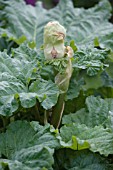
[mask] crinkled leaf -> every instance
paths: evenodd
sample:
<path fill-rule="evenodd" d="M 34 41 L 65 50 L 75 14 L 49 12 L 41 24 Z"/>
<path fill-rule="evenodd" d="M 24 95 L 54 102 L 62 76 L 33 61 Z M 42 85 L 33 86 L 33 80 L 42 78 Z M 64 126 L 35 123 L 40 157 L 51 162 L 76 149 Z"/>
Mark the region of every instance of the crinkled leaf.
<path fill-rule="evenodd" d="M 37 122 L 33 122 L 29 123 L 26 121 L 16 121 L 12 123 L 7 127 L 7 131 L 5 133 L 1 133 L 0 136 L 0 154 L 3 154 L 5 157 L 10 158 L 11 158 L 13 154 L 17 151 L 21 150 L 22 148 L 26 148 L 31 147 L 36 145 L 40 145 L 45 147 L 46 146 L 50 148 L 59 148 L 60 146 L 59 141 L 56 137 L 57 133 L 58 133 L 52 126 L 48 124 L 44 126 L 39 125 L 39 123 Z"/>
<path fill-rule="evenodd" d="M 19 170 L 23 169 L 28 170 L 32 169 L 35 170 L 39 170 L 45 168 L 44 170 L 46 169 L 46 168 L 51 170 L 52 169 L 53 159 L 53 155 L 54 149 L 58 149 L 60 147 L 59 140 L 56 138 L 57 132 L 52 126 L 48 124 L 44 126 L 39 125 L 39 123 L 34 121 L 34 122 L 29 123 L 25 121 L 15 121 L 8 126 L 6 132 L 1 134 L 0 137 L 0 152 L 1 156 L 8 158 L 6 159 L 0 159 L 0 163 L 1 167 L 9 167 L 10 170 Z"/>
<path fill-rule="evenodd" d="M 17 160 L 23 163 L 27 166 L 31 168 L 37 169 L 37 167 L 41 167 L 39 169 L 43 168 L 44 167 L 51 170 L 53 168 L 51 167 L 53 163 L 53 150 L 47 147 L 45 147 L 41 145 L 35 145 L 35 146 L 24 149 L 23 149 L 20 151 L 16 152 L 12 159 L 15 160 Z"/>
<path fill-rule="evenodd" d="M 46 146 L 50 148 L 53 148 L 58 149 L 60 146 L 59 140 L 56 138 L 57 133 L 59 133 L 52 127 L 54 126 L 51 126 L 48 124 L 44 126 L 39 125 L 38 122 L 31 122 L 31 126 L 33 126 L 34 130 L 35 128 L 36 133 L 33 137 L 29 144 L 29 146 L 35 145 L 39 145 Z"/>
<path fill-rule="evenodd" d="M 86 71 L 87 71 L 87 67 L 85 70 L 81 69 L 81 71 L 78 76 L 78 79 L 83 78 L 84 80 L 84 85 L 82 87 L 83 91 L 87 93 L 88 91 L 89 90 L 93 92 L 92 94 L 97 93 L 95 94 L 99 94 L 103 97 L 113 97 L 112 93 L 113 85 L 113 76 L 112 78 L 113 73 L 112 69 L 113 65 L 112 62 L 109 62 L 109 55 L 111 54 L 107 54 L 105 58 L 105 55 L 103 55 L 103 59 L 100 60 L 102 61 L 100 61 L 103 66 L 105 62 L 105 67 L 101 68 L 101 64 L 99 67 L 100 67 L 99 70 L 97 70 L 96 74 L 92 76 L 89 76 Z M 83 67 L 85 66 L 81 61 L 82 61 L 80 58 L 81 66 Z M 84 61 L 85 59 L 86 61 L 85 56 L 85 54 L 83 57 Z M 98 59 L 96 58 L 95 59 L 98 63 Z M 93 63 L 92 57 L 90 59 Z M 94 71 L 95 70 L 95 66 L 93 66 Z M 103 88 L 103 91 L 100 90 Z M 93 73 L 92 71 L 89 73 Z M 102 51 L 98 52 L 100 51 L 97 52 L 99 53 Z M 90 51 L 92 49 L 91 47 Z M 92 67 L 91 65 L 90 67 Z M 109 91 L 108 89 L 109 87 Z M 88 56 L 88 53 L 87 54 Z M 79 69 L 80 71 L 80 68 Z"/>
<path fill-rule="evenodd" d="M 37 56 L 37 52 L 31 49 L 26 45 L 21 45 L 17 50 L 13 50 L 13 57 L 10 56 L 5 53 L 6 52 L 0 53 L 0 96 L 1 94 L 0 103 L 0 114 L 6 116 L 13 115 L 11 114 L 17 110 L 19 105 L 18 102 L 18 98 L 20 101 L 22 106 L 26 108 L 30 108 L 36 104 L 36 98 L 40 101 L 42 105 L 45 109 L 49 109 L 56 104 L 59 92 L 57 86 L 51 81 L 45 81 L 41 79 L 38 73 L 39 67 L 38 69 L 37 63 L 38 61 Z M 37 79 L 41 80 L 35 82 L 36 78 Z"/>
<path fill-rule="evenodd" d="M 60 129 L 61 139 L 60 137 L 61 144 L 62 146 L 74 149 L 80 149 L 79 146 L 80 145 L 85 143 L 86 141 L 89 145 L 85 146 L 94 152 L 98 152 L 107 156 L 107 155 L 112 154 L 113 140 L 113 99 L 102 99 L 99 97 L 89 96 L 86 100 L 86 105 L 87 107 L 80 110 L 73 114 L 65 115 L 63 119 L 63 124 L 66 124 Z M 78 148 L 76 147 L 77 145 L 78 147 Z M 72 139 L 77 139 L 75 140 Z"/>
<path fill-rule="evenodd" d="M 29 47 L 29 44 L 25 43 L 21 45 L 20 44 L 19 48 L 16 48 L 15 50 L 15 48 L 11 50 L 12 56 L 13 57 L 17 56 L 16 57 L 16 58 L 22 61 L 27 62 L 33 62 L 33 59 L 35 63 L 36 61 L 36 65 L 40 56 L 38 54 L 36 50 Z"/>
<path fill-rule="evenodd" d="M 112 170 L 113 166 L 113 165 L 111 165 L 108 161 L 108 160 L 103 157 L 102 157 L 98 154 L 93 153 L 87 150 L 77 151 L 76 152 L 70 149 L 60 149 L 62 150 L 58 150 L 55 154 L 55 160 L 54 169 L 56 170 L 60 169 L 64 170 L 62 169 L 69 170 L 95 170 L 93 169 L 98 170 Z"/>
<path fill-rule="evenodd" d="M 53 59 L 45 61 L 45 65 L 49 65 L 53 66 L 56 71 L 62 74 L 66 72 L 65 71 L 68 66 L 68 58 L 61 58 L 59 59 L 53 60 L 55 59 Z"/>
<path fill-rule="evenodd" d="M 75 53 L 75 57 L 73 65 L 73 67 L 81 69 L 84 69 L 82 70 L 86 69 L 87 73 L 89 76 L 93 76 L 97 74 L 100 71 L 104 69 L 104 67 L 106 67 L 110 66 L 104 63 L 106 58 L 108 58 L 108 54 L 111 52 L 108 50 L 100 50 L 95 48 L 89 47 L 91 48 L 87 47 L 89 48 L 84 48 L 79 50 L 76 52 Z"/>
<path fill-rule="evenodd" d="M 87 107 L 86 109 L 84 108 L 80 110 L 75 113 L 67 115 L 64 116 L 63 119 L 62 123 L 65 124 L 73 124 L 71 123 L 83 124 L 87 125 L 89 127 L 94 127 L 100 125 L 102 125 L 106 127 L 107 125 L 107 127 L 111 127 L 111 130 L 113 125 L 112 119 L 113 105 L 113 99 L 103 99 L 99 97 L 89 96 L 86 100 L 86 107 Z"/>
<path fill-rule="evenodd" d="M 7 30 L 3 30 L 2 33 L 3 36 L 8 36 L 10 40 L 12 40 L 16 41 L 16 43 L 20 44 L 26 40 L 30 40 L 36 43 L 37 42 L 38 47 L 42 44 L 42 40 L 43 34 L 42 29 L 43 31 L 43 26 L 49 21 L 47 16 L 46 15 L 47 11 L 42 8 L 40 4 L 38 5 L 34 8 L 34 7 L 30 5 L 26 5 L 25 1 L 21 0 L 17 0 L 19 1 L 11 1 L 11 3 L 10 3 L 7 1 L 3 2 L 5 3 L 4 13 L 5 17 L 8 21 L 8 28 Z M 44 20 L 42 19 L 45 18 Z M 40 12 L 41 10 L 41 14 Z M 14 24 L 15 23 L 17 24 Z"/>
<path fill-rule="evenodd" d="M 12 158 L 12 160 L 1 159 L 0 162 L 1 166 L 4 167 L 8 167 L 9 169 L 10 170 L 24 170 L 22 169 L 27 170 L 40 170 L 45 168 L 46 170 L 46 168 L 52 170 L 53 159 L 52 154 L 53 156 L 53 150 L 49 149 L 51 148 L 41 146 L 39 145 L 35 145 L 37 146 L 30 147 L 17 152 L 15 154 Z"/>
<path fill-rule="evenodd" d="M 37 3 L 36 7 L 33 7 L 29 5 L 26 5 L 24 1 L 20 0 L 16 1 L 14 0 L 10 1 L 5 1 L 5 5 L 3 19 L 4 17 L 8 24 L 8 27 L 6 24 L 6 29 L 1 29 L 0 34 L 3 36 L 8 36 L 9 39 L 13 39 L 15 41 L 19 44 L 20 44 L 27 39 L 36 43 L 39 48 L 43 41 L 43 28 L 45 24 L 49 21 L 53 20 L 57 20 L 64 25 L 67 30 L 67 40 L 69 40 L 74 39 L 77 45 L 81 45 L 88 44 L 93 41 L 96 37 L 98 37 L 100 44 L 100 46 L 104 47 L 104 46 L 112 48 L 113 47 L 113 43 L 112 39 L 113 35 L 113 26 L 111 23 L 107 22 L 111 15 L 111 8 L 110 4 L 107 0 L 103 0 L 99 2 L 96 6 L 89 9 L 78 8 L 74 8 L 73 5 L 72 1 L 65 0 L 61 1 L 60 2 L 56 7 L 48 11 L 48 10 L 43 9 L 39 3 Z M 58 16 L 63 16 L 61 17 Z"/>
<path fill-rule="evenodd" d="M 58 87 L 51 81 L 47 81 L 46 83 L 46 81 L 43 83 L 38 82 L 40 81 L 35 81 L 35 82 L 31 84 L 30 89 L 29 87 L 30 92 L 36 92 L 38 95 L 37 94 L 39 101 L 43 102 L 41 104 L 45 109 L 49 109 L 57 103 L 57 100 L 59 92 Z"/>
<path fill-rule="evenodd" d="M 21 148 L 25 148 L 30 140 L 31 140 L 35 133 L 34 129 L 32 128 L 28 122 L 24 121 L 18 121 L 11 123 L 8 127 L 6 133 L 1 133 L 0 136 L 0 150 L 2 154 L 8 158 L 10 158 L 14 153 L 15 152 L 21 150 Z"/>
<path fill-rule="evenodd" d="M 72 5 L 70 0 L 67 5 L 64 1 L 64 7 L 63 5 L 62 9 L 69 9 L 65 11 L 63 16 L 67 16 L 65 20 L 64 21 L 68 31 L 67 30 L 68 39 L 74 39 L 77 45 L 85 44 L 89 44 L 95 37 L 98 37 L 99 39 L 100 45 L 104 46 L 104 44 L 108 46 L 111 45 L 112 48 L 113 41 L 111 41 L 111 36 L 113 32 L 113 25 L 109 23 L 107 21 L 110 16 L 111 8 L 109 2 L 105 0 L 106 1 L 101 1 L 94 7 L 87 10 L 86 10 L 82 8 L 78 8 L 72 9 Z M 71 12 L 66 12 L 69 11 Z M 71 24 L 71 29 L 70 27 Z M 106 42 L 108 41 L 109 43 Z"/>
<path fill-rule="evenodd" d="M 74 124 L 70 125 L 64 126 L 60 129 L 61 141 L 61 145 L 64 147 L 70 148 L 75 150 L 79 150 L 88 148 L 92 151 L 95 152 L 99 152 L 101 154 L 108 156 L 109 154 L 113 154 L 113 149 L 112 151 L 113 145 L 113 134 L 111 130 L 109 129 L 105 129 L 101 126 L 96 126 L 93 128 L 87 127 L 86 125 L 82 124 Z M 77 145 L 78 147 L 79 148 L 74 147 Z M 78 140 L 73 140 L 75 138 Z M 76 144 L 78 143 L 78 145 Z M 80 149 L 79 147 L 80 145 Z M 83 145 L 83 149 L 82 147 Z"/>

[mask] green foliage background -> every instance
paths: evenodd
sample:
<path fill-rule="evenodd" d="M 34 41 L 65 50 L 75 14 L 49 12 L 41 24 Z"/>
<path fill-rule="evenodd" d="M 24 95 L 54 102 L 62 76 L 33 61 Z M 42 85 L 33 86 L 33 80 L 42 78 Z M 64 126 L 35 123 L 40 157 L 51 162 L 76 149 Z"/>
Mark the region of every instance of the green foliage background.
<path fill-rule="evenodd" d="M 56 7 L 49 10 L 43 8 L 41 2 L 37 2 L 35 7 L 28 5 L 22 0 L 1 0 L 0 3 L 0 170 L 53 170 L 78 170 L 113 170 L 113 68 L 113 25 L 110 21 L 112 13 L 112 8 L 108 0 L 95 1 L 96 5 L 89 5 L 88 3 L 80 4 L 75 0 L 74 3 L 70 0 L 61 0 Z M 46 23 L 54 20 L 59 21 L 67 30 L 67 36 L 65 42 L 66 45 L 70 45 L 74 51 L 74 55 L 72 60 L 73 68 L 73 72 L 68 91 L 65 98 L 65 107 L 61 124 L 59 129 L 55 129 L 50 123 L 44 124 L 44 120 L 45 112 L 51 112 L 52 108 L 56 105 L 60 92 L 54 81 L 53 65 L 48 65 L 45 61 L 43 51 L 43 30 Z M 54 63 L 58 68 L 61 63 L 56 62 Z M 82 6 L 86 8 L 77 8 Z"/>

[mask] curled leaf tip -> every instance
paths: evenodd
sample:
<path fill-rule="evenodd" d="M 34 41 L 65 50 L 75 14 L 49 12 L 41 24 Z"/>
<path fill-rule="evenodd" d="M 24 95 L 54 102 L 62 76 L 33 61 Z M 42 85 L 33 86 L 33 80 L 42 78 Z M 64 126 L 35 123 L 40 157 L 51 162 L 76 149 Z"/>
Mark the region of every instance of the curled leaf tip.
<path fill-rule="evenodd" d="M 67 46 L 66 49 L 66 53 L 69 58 L 72 58 L 74 54 L 73 49 L 69 46 Z"/>

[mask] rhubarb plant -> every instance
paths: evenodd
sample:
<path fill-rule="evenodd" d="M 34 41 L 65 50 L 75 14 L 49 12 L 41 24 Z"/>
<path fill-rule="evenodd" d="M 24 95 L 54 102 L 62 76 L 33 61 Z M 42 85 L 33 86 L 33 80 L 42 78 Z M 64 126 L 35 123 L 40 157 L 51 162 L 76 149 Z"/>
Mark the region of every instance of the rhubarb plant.
<path fill-rule="evenodd" d="M 60 0 L 57 6 L 49 10 L 43 8 L 42 3 L 37 1 L 35 6 L 27 5 L 24 0 L 1 0 L 0 3 L 0 170 L 72 170 L 76 169 L 83 170 L 113 170 L 113 25 L 110 21 L 112 8 L 108 0 L 101 0 L 89 9 L 82 8 L 75 8 L 72 2 L 78 3 L 73 0 Z M 88 7 L 87 0 L 84 7 Z M 79 0 L 78 5 L 82 4 Z"/>

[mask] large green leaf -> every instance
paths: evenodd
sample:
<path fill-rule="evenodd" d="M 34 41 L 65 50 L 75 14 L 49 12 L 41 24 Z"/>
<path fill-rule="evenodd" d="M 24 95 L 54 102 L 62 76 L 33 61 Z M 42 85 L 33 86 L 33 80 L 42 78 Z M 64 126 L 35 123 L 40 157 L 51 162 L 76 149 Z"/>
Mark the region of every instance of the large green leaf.
<path fill-rule="evenodd" d="M 10 56 L 5 53 L 6 52 L 0 53 L 0 97 L 1 95 L 0 102 L 0 114 L 6 116 L 12 115 L 12 113 L 16 111 L 19 108 L 18 99 L 20 100 L 22 106 L 26 108 L 29 108 L 35 105 L 37 98 L 42 105 L 45 109 L 49 109 L 56 104 L 59 92 L 59 91 L 56 85 L 52 81 L 48 81 L 41 79 L 38 73 L 39 68 L 37 64 L 38 62 L 38 58 L 37 52 L 31 49 L 27 46 L 23 45 L 23 49 L 21 46 L 18 50 L 13 51 L 13 57 Z"/>
<path fill-rule="evenodd" d="M 14 40 L 15 41 L 19 44 L 20 44 L 26 40 L 30 40 L 36 43 L 37 41 L 37 45 L 40 46 L 42 43 L 42 34 L 43 26 L 49 21 L 47 16 L 46 15 L 47 12 L 40 6 L 42 5 L 37 5 L 34 9 L 34 7 L 30 5 L 26 5 L 25 1 L 21 0 L 17 0 L 15 1 L 11 1 L 11 3 L 10 3 L 7 1 L 4 2 L 6 7 L 4 9 L 5 18 L 7 18 L 8 22 L 8 29 L 5 31 L 4 29 L 2 33 L 5 34 L 2 36 L 8 36 L 10 40 Z"/>
<path fill-rule="evenodd" d="M 105 78 L 103 73 L 104 73 L 107 67 L 108 69 L 109 67 L 109 63 L 108 65 L 106 61 L 108 61 L 110 53 L 110 50 L 106 49 L 99 49 L 95 48 L 92 46 L 91 46 L 87 48 L 82 48 L 77 50 L 74 55 L 74 59 L 72 60 L 73 68 L 73 72 L 70 83 L 66 98 L 67 100 L 71 100 L 78 97 L 80 93 L 80 90 L 87 91 L 85 90 L 92 89 L 97 89 L 100 87 L 105 86 L 109 87 L 109 83 L 110 84 L 106 79 L 107 83 L 105 83 Z M 97 82 L 98 80 L 98 84 Z M 103 74 L 103 77 L 102 75 Z"/>
<path fill-rule="evenodd" d="M 101 49 L 95 48 L 92 46 L 88 46 L 90 47 L 80 48 L 75 52 L 74 56 L 73 65 L 74 71 L 74 75 L 72 76 L 72 80 L 70 83 L 71 90 L 70 88 L 68 92 L 72 92 L 70 100 L 74 98 L 74 96 L 77 97 L 76 94 L 76 90 L 79 95 L 80 90 L 83 90 L 84 94 L 88 95 L 95 94 L 99 94 L 103 97 L 113 97 L 113 74 L 112 68 L 113 66 L 112 62 L 113 60 L 113 55 L 110 50 L 106 49 Z M 78 83 L 81 82 L 81 84 Z M 77 83 L 77 88 L 76 86 Z"/>
<path fill-rule="evenodd" d="M 54 129 L 53 126 L 48 125 L 50 124 L 46 124 L 45 126 L 38 125 L 38 123 L 36 122 L 31 122 L 31 124 L 34 128 L 36 130 L 36 134 L 35 134 L 29 144 L 29 146 L 36 145 L 41 145 L 46 146 L 50 148 L 53 148 L 58 149 L 60 146 L 59 140 L 56 138 L 57 132 L 58 134 L 57 130 Z"/>
<path fill-rule="evenodd" d="M 77 150 L 88 148 L 92 151 L 94 152 L 98 152 L 107 156 L 107 155 L 112 154 L 113 142 L 113 99 L 102 99 L 99 97 L 89 96 L 86 100 L 86 105 L 87 107 L 80 110 L 73 114 L 65 115 L 63 119 L 63 124 L 65 124 L 60 130 L 60 134 L 61 136 L 60 141 L 62 146 L 65 147 L 71 148 Z"/>
<path fill-rule="evenodd" d="M 58 96 L 58 90 L 57 86 L 53 83 L 51 82 L 53 81 L 46 81 L 43 83 L 38 82 L 40 81 L 34 81 L 36 82 L 32 83 L 29 89 L 31 93 L 32 92 L 33 94 L 33 92 L 37 93 L 34 95 L 36 95 L 40 102 L 42 102 L 41 104 L 45 109 L 49 109 L 56 104 Z M 26 95 L 25 98 L 27 97 Z M 27 106 L 26 103 L 25 105 Z M 22 97 L 23 99 L 23 96 Z"/>
<path fill-rule="evenodd" d="M 86 109 L 84 108 L 80 110 L 75 113 L 67 115 L 64 116 L 63 119 L 62 123 L 65 124 L 70 124 L 74 123 L 79 124 L 84 124 L 88 126 L 89 127 L 94 127 L 100 125 L 111 127 L 113 126 L 112 122 L 109 120 L 112 120 L 112 114 L 111 114 L 113 111 L 113 99 L 102 99 L 99 97 L 89 96 L 86 100 L 86 107 L 87 107 Z"/>
<path fill-rule="evenodd" d="M 52 169 L 53 160 L 53 156 L 54 149 L 58 149 L 60 146 L 59 141 L 56 137 L 57 132 L 53 127 L 48 124 L 44 126 L 40 126 L 38 122 L 33 122 L 29 123 L 25 121 L 16 121 L 12 123 L 7 127 L 7 131 L 4 133 L 0 134 L 0 153 L 1 155 L 0 164 L 3 169 L 5 169 L 5 167 L 9 167 L 10 170 L 19 170 L 23 169 L 28 170 L 32 169 L 35 170 L 40 170 L 44 168 L 44 167 L 48 169 Z M 7 159 L 1 159 L 5 157 Z"/>
<path fill-rule="evenodd" d="M 32 138 L 35 134 L 35 132 L 33 128 L 32 128 L 28 122 L 24 121 L 23 122 L 21 121 L 17 121 L 15 122 L 14 122 L 8 126 L 6 133 L 1 133 L 0 136 L 0 151 L 5 157 L 10 158 L 14 153 L 14 152 L 18 151 L 22 148 L 25 148 L 28 144 L 28 143 Z"/>
<path fill-rule="evenodd" d="M 108 129 L 105 129 L 101 126 L 96 126 L 93 128 L 87 127 L 86 125 L 82 124 L 73 124 L 71 125 L 63 126 L 60 130 L 60 136 L 61 134 L 60 142 L 63 147 L 70 148 L 75 150 L 79 150 L 88 148 L 92 151 L 95 152 L 99 152 L 99 153 L 104 155 L 107 156 L 110 154 L 113 154 L 113 149 L 112 151 L 113 145 L 113 134 L 111 130 L 107 128 Z"/>
<path fill-rule="evenodd" d="M 52 170 L 53 159 L 52 154 L 53 156 L 53 150 L 49 149 L 51 148 L 40 146 L 42 145 L 35 145 L 37 146 L 30 147 L 26 149 L 22 149 L 21 151 L 16 152 L 14 156 L 13 155 L 12 160 L 2 159 L 0 161 L 1 166 L 5 168 L 2 169 L 5 170 L 6 167 L 10 169 L 8 170 L 32 170 L 30 169 L 35 170 L 45 170 L 47 169 Z"/>
<path fill-rule="evenodd" d="M 56 170 L 60 169 L 61 170 L 65 170 L 63 169 L 68 170 L 112 170 L 113 166 L 112 164 L 111 166 L 107 159 L 106 159 L 103 157 L 102 157 L 98 154 L 93 153 L 87 150 L 77 151 L 76 152 L 70 149 L 60 149 L 62 150 L 58 150 L 55 154 L 55 160 L 54 169 Z"/>
<path fill-rule="evenodd" d="M 72 39 L 74 39 L 77 45 L 84 45 L 88 44 L 93 41 L 97 36 L 98 38 L 101 46 L 104 47 L 104 46 L 113 48 L 112 47 L 113 45 L 113 41 L 111 40 L 113 36 L 113 25 L 107 21 L 111 17 L 110 11 L 111 13 L 111 8 L 110 4 L 107 0 L 103 0 L 98 3 L 95 7 L 88 9 L 78 8 L 74 8 L 73 5 L 72 1 L 65 0 L 60 2 L 56 7 L 48 11 L 48 10 L 43 9 L 39 3 L 38 2 L 36 7 L 29 6 L 31 5 L 26 5 L 24 1 L 20 0 L 13 0 L 11 1 L 5 1 L 4 4 L 5 2 L 4 14 L 2 18 L 5 18 L 8 24 L 7 26 L 6 24 L 6 29 L 1 28 L 0 32 L 1 36 L 8 36 L 9 39 L 13 39 L 15 41 L 19 44 L 20 44 L 27 39 L 36 43 L 38 48 L 43 42 L 43 28 L 45 24 L 49 21 L 54 20 L 58 20 L 61 24 L 65 26 L 67 30 L 67 40 L 69 41 Z"/>

